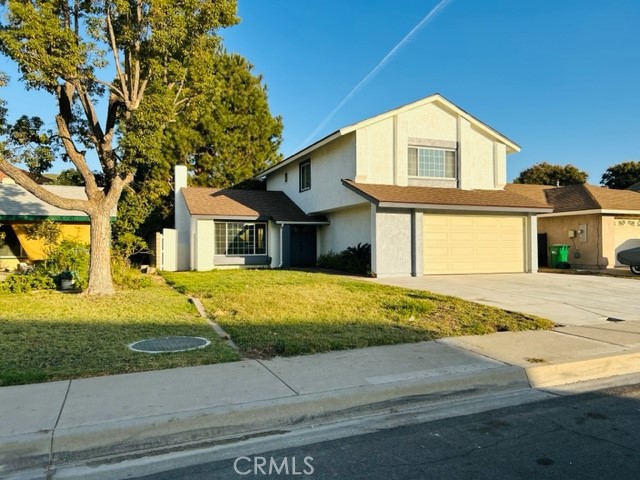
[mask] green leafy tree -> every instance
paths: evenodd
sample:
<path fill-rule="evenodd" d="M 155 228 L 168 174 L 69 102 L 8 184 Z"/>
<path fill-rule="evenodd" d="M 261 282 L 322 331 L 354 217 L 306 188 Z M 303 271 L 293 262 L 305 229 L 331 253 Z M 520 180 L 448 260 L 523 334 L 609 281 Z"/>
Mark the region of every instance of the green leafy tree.
<path fill-rule="evenodd" d="M 601 184 L 613 189 L 625 189 L 640 181 L 640 161 L 628 161 L 608 167 L 604 174 L 602 176 Z"/>
<path fill-rule="evenodd" d="M 585 184 L 588 178 L 587 173 L 570 164 L 564 165 L 554 165 L 546 162 L 542 162 L 522 171 L 514 180 L 514 183 L 519 184 L 558 185 L 562 186 L 580 184 Z"/>
<path fill-rule="evenodd" d="M 65 169 L 57 175 L 55 179 L 54 184 L 58 185 L 71 186 L 84 186 L 84 180 L 82 176 L 78 170 L 74 169 Z"/>
<path fill-rule="evenodd" d="M 70 186 L 85 186 L 85 180 L 77 169 L 72 168 L 61 171 L 55 178 L 53 184 L 57 185 Z M 104 175 L 102 172 L 92 171 L 95 178 L 97 185 L 103 188 L 105 184 Z"/>
<path fill-rule="evenodd" d="M 192 184 L 199 186 L 229 187 L 249 178 L 281 159 L 278 150 L 281 142 L 282 124 L 280 117 L 272 118 L 267 101 L 266 89 L 261 85 L 261 77 L 252 75 L 253 66 L 245 59 L 238 55 L 221 52 L 216 56 L 214 67 L 216 82 L 210 92 L 212 102 L 200 111 L 192 124 L 171 124 L 163 146 L 164 158 L 178 159 L 182 163 L 190 166 Z"/>
<path fill-rule="evenodd" d="M 214 79 L 205 92 L 206 102 L 191 105 L 181 122 L 175 122 L 167 126 L 161 146 L 160 160 L 144 168 L 139 168 L 130 189 L 126 190 L 120 205 L 115 230 L 118 245 L 125 234 L 135 233 L 145 238 L 158 229 L 159 225 L 170 223 L 173 203 L 173 168 L 177 163 L 189 165 L 192 185 L 223 188 L 240 184 L 282 158 L 278 151 L 282 138 L 282 122 L 280 117 L 273 117 L 269 109 L 266 89 L 262 84 L 262 78 L 252 73 L 253 66 L 240 55 L 226 53 L 219 47 L 212 63 Z"/>
<path fill-rule="evenodd" d="M 237 23 L 235 0 L 108 0 L 102 1 L 72 0 L 0 0 L 4 16 L 0 23 L 0 52 L 17 65 L 25 88 L 44 91 L 52 95 L 58 106 L 53 134 L 26 138 L 32 147 L 29 151 L 38 159 L 46 159 L 46 148 L 53 149 L 56 141 L 83 178 L 87 200 L 67 199 L 54 194 L 40 186 L 14 165 L 15 160 L 3 147 L 0 159 L 0 169 L 41 200 L 60 208 L 86 212 L 91 221 L 91 243 L 88 294 L 110 294 L 114 292 L 110 263 L 111 224 L 110 213 L 117 204 L 124 189 L 133 182 L 138 169 L 149 169 L 161 157 L 165 128 L 172 123 L 193 117 L 206 101 L 210 85 L 214 83 L 214 63 L 219 41 L 216 30 Z M 87 162 L 86 153 L 90 149 L 96 153 L 104 179 L 104 188 L 100 187 Z M 32 120 L 22 127 L 32 131 L 41 130 L 41 124 Z M 96 109 L 102 99 L 107 106 L 102 119 Z"/>

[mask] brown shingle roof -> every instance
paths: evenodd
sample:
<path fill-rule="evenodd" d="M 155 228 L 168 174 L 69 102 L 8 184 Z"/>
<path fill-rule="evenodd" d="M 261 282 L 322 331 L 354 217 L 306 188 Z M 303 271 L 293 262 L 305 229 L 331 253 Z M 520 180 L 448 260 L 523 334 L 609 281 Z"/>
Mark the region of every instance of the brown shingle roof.
<path fill-rule="evenodd" d="M 570 185 L 568 186 L 558 187 L 545 191 L 548 203 L 554 207 L 554 212 L 565 212 L 586 210 L 599 209 L 601 208 L 594 198 L 583 185 Z"/>
<path fill-rule="evenodd" d="M 505 186 L 505 190 L 510 191 L 519 195 L 522 195 L 535 200 L 541 202 L 547 203 L 547 199 L 545 193 L 546 190 L 556 188 L 555 186 L 543 185 L 517 184 L 508 184 Z"/>
<path fill-rule="evenodd" d="M 599 187 L 591 185 L 584 185 L 584 188 L 587 189 L 596 201 L 603 209 L 618 210 L 640 210 L 640 193 L 634 191 L 626 190 L 611 189 L 603 187 Z"/>
<path fill-rule="evenodd" d="M 379 203 L 415 204 L 480 207 L 513 208 L 520 208 L 526 211 L 533 209 L 547 209 L 551 208 L 545 202 L 505 190 L 464 190 L 452 188 L 423 187 L 415 186 L 399 186 L 356 183 L 350 180 L 342 180 L 345 185 L 367 197 L 372 201 Z"/>
<path fill-rule="evenodd" d="M 256 219 L 290 222 L 325 222 L 326 218 L 307 215 L 290 199 L 283 192 L 273 191 L 203 188 L 192 187 L 180 189 L 191 215 L 203 215 L 223 217 L 244 217 Z"/>
<path fill-rule="evenodd" d="M 541 194 L 553 208 L 555 213 L 576 211 L 593 210 L 640 210 L 640 193 L 628 190 L 619 190 L 585 184 L 559 187 L 536 185 L 530 185 L 508 184 L 506 189 L 515 193 L 540 198 Z"/>

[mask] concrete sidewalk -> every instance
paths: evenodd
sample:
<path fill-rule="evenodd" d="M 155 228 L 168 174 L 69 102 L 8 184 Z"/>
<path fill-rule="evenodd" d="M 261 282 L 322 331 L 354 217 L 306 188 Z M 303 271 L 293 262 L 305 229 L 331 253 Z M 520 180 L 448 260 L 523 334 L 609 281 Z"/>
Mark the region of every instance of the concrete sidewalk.
<path fill-rule="evenodd" d="M 433 342 L 381 347 L 264 361 L 248 360 L 235 363 L 0 388 L 0 476 L 25 469 L 42 469 L 78 462 L 122 459 L 196 445 L 214 445 L 253 435 L 266 435 L 292 427 L 428 405 L 439 401 L 555 386 L 599 378 L 640 372 L 640 321 L 614 323 L 606 322 L 586 327 L 561 327 L 552 331 L 499 333 L 483 336 L 451 338 Z"/>

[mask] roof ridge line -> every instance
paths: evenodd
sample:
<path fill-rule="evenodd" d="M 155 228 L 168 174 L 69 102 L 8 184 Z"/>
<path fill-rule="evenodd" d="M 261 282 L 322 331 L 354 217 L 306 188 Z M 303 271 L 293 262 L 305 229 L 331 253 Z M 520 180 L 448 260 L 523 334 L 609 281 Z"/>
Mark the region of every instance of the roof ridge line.
<path fill-rule="evenodd" d="M 582 183 L 584 184 L 580 184 L 587 193 L 590 198 L 594 201 L 597 206 L 602 210 L 603 206 L 593 194 L 588 187 L 592 185 L 590 185 L 586 183 Z M 595 187 L 598 188 L 600 187 Z"/>

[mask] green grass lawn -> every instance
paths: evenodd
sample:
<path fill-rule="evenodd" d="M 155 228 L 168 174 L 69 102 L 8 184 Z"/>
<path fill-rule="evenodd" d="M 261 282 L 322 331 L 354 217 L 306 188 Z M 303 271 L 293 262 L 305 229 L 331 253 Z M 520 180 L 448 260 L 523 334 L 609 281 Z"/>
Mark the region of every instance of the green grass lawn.
<path fill-rule="evenodd" d="M 165 277 L 178 291 L 170 288 L 160 281 L 140 290 L 122 290 L 112 297 L 98 298 L 48 291 L 19 294 L 0 293 L 0 386 L 225 362 L 239 360 L 239 355 L 219 340 L 207 322 L 196 314 L 195 309 L 179 291 L 199 296 L 210 315 L 230 334 L 245 356 L 258 357 L 301 354 L 434 339 L 448 336 L 489 333 L 499 331 L 550 328 L 552 323 L 546 320 L 472 303 L 456 298 L 380 285 L 368 281 L 318 273 L 260 270 L 165 273 Z M 148 354 L 129 351 L 127 345 L 141 339 L 171 335 L 188 335 L 208 338 L 213 343 L 205 349 L 182 353 Z"/>
<path fill-rule="evenodd" d="M 294 355 L 371 346 L 428 340 L 451 336 L 492 333 L 498 331 L 546 329 L 554 325 L 550 321 L 523 314 L 510 312 L 450 297 L 430 293 L 380 285 L 367 281 L 326 274 L 294 271 L 260 270 L 220 270 L 207 272 L 164 273 L 165 279 L 179 291 L 198 296 L 213 319 L 229 333 L 244 355 L 262 357 L 278 355 Z"/>
<path fill-rule="evenodd" d="M 0 386 L 27 383 L 206 364 L 239 360 L 238 354 L 220 341 L 206 321 L 200 317 L 185 297 L 161 282 L 154 282 L 153 286 L 137 290 L 121 291 L 112 297 L 98 298 L 47 291 L 20 294 L 0 293 Z M 127 348 L 128 344 L 147 338 L 188 334 L 208 338 L 213 343 L 204 349 L 187 352 L 156 354 L 135 353 Z"/>

